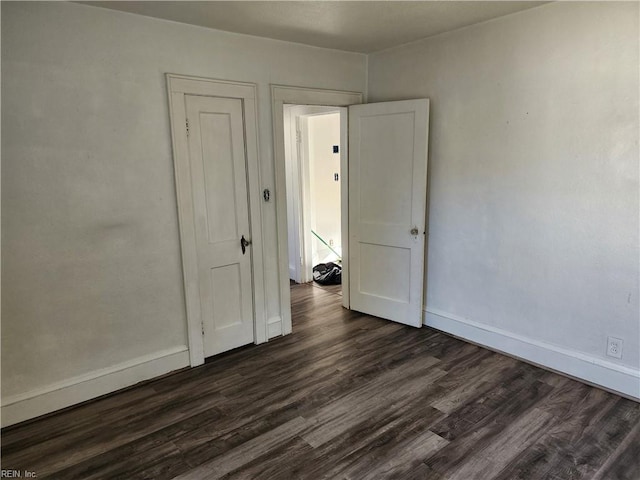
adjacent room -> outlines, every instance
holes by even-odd
[[[638,480],[640,473],[640,4],[636,2],[438,1],[356,1],[75,2],[1,1],[1,450],[2,478],[111,479],[455,479]]]
[[[308,284],[342,296],[342,209],[348,200],[342,201],[341,160],[347,163],[346,155],[341,155],[341,118],[345,131],[348,113],[345,108],[297,105],[286,104],[283,111],[284,144],[286,176],[288,244],[289,275],[292,284]]]

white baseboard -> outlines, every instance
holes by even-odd
[[[282,320],[280,316],[276,317],[269,318],[267,322],[268,334],[269,339],[279,336],[283,335],[282,324]]]
[[[188,346],[179,346],[136,358],[108,368],[98,370],[21,394],[8,397],[2,400],[1,414],[1,425],[4,427],[46,414],[63,408],[95,398],[190,365]]]
[[[628,397],[640,400],[640,371],[599,358],[581,353],[529,338],[500,329],[469,320],[444,312],[430,308],[425,311],[425,325],[487,347],[570,376],[621,394]]]

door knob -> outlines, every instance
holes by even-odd
[[[243,255],[246,253],[246,247],[250,245],[251,245],[251,241],[246,240],[243,234],[240,241],[240,243]]]
[[[410,234],[414,236],[417,236],[419,233],[419,231],[417,227],[414,227],[410,230]]]

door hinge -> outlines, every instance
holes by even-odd
[[[300,130],[296,130],[296,141],[297,143],[301,143],[301,132]]]
[[[203,338],[205,335],[204,326],[205,325],[201,324],[201,331]]]
[[[190,120],[186,119],[186,134],[188,138],[189,136],[190,129],[189,126],[189,121]]]

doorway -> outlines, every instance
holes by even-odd
[[[333,293],[342,294],[341,270],[348,260],[342,256],[343,243],[347,238],[347,232],[343,230],[342,215],[346,212],[347,202],[342,197],[342,174],[346,160],[343,130],[346,126],[346,109],[338,107],[299,105],[283,105],[287,191],[287,211],[289,278],[295,283],[311,283]],[[327,270],[324,276],[314,281],[313,268]]]
[[[362,103],[362,93],[315,89],[299,87],[271,85],[273,122],[276,183],[275,200],[278,238],[279,296],[281,311],[281,328],[279,332],[285,335],[292,332],[290,279],[289,268],[287,198],[287,181],[285,157],[285,150],[284,105],[293,105],[344,107]],[[340,150],[341,159],[340,186],[342,200],[348,197],[346,158],[347,148]],[[349,284],[346,280],[349,272],[347,263],[343,263],[342,304],[345,308],[349,308]],[[341,144],[347,146],[347,122],[341,122]],[[348,215],[344,214],[346,205],[341,201],[342,214],[341,219],[343,233],[347,230]],[[348,258],[348,244],[343,241],[341,247],[342,258]]]
[[[341,163],[341,212],[342,232],[349,235],[342,239],[342,258],[349,260],[343,265],[343,307],[420,328],[424,320],[423,292],[427,226],[426,219],[429,99],[419,99],[363,104],[361,94],[292,87],[272,86],[272,98],[276,177],[276,201],[279,277],[281,290],[282,334],[286,335],[292,331],[290,297],[287,204],[287,180],[285,156],[285,137],[284,108],[285,104],[348,106],[348,122],[344,122],[342,145],[348,145],[349,163]],[[344,148],[342,158],[347,159]]]

